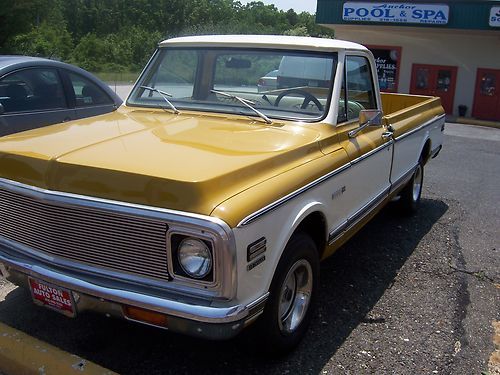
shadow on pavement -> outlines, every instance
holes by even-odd
[[[32,305],[29,293],[18,288],[10,293],[4,302],[0,303],[0,320],[13,327],[21,330],[60,348],[88,359],[100,365],[123,374],[186,373],[280,373],[320,373],[322,369],[355,328],[361,323],[376,324],[385,322],[383,317],[370,317],[369,313],[386,290],[391,287],[398,272],[417,247],[420,241],[449,208],[442,200],[422,199],[419,215],[409,218],[399,216],[393,206],[389,205],[334,255],[322,263],[321,271],[321,287],[318,308],[307,336],[298,348],[287,357],[274,360],[266,360],[257,356],[253,349],[259,346],[259,342],[252,342],[252,336],[245,332],[235,339],[224,342],[213,342],[190,338],[149,327],[89,314],[81,316],[77,319],[68,319],[48,310]]]

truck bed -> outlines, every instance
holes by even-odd
[[[396,123],[394,136],[396,137],[411,129],[428,121],[435,117],[443,114],[440,98],[436,97],[414,95],[387,93],[381,93],[382,105],[384,116],[385,124],[394,126]]]

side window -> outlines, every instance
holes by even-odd
[[[355,119],[359,117],[359,112],[364,109],[376,109],[377,107],[370,64],[367,58],[359,56],[347,56],[345,65],[346,69],[347,91],[347,119],[350,120]]]
[[[37,68],[32,69],[26,69],[15,72],[4,77],[0,81],[0,101],[4,107],[6,113],[50,110],[67,108],[63,87],[56,69]]]
[[[76,107],[86,107],[91,106],[113,104],[113,102],[109,96],[100,88],[95,84],[86,78],[77,74],[72,73],[68,73],[74,91],[76,103]]]

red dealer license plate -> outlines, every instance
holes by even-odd
[[[73,299],[70,291],[66,289],[55,286],[36,279],[28,278],[33,299],[36,304],[48,307],[65,315],[71,317],[75,317],[75,309]]]

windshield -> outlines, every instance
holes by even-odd
[[[289,50],[254,49],[250,50],[231,48],[184,48],[161,48],[147,68],[132,91],[127,103],[134,106],[159,107],[170,110],[169,101],[178,110],[194,110],[248,115],[268,122],[269,118],[311,120],[321,119],[326,115],[337,63],[337,53],[298,52]],[[167,103],[162,93],[169,93]],[[275,76],[268,74],[277,71]]]

